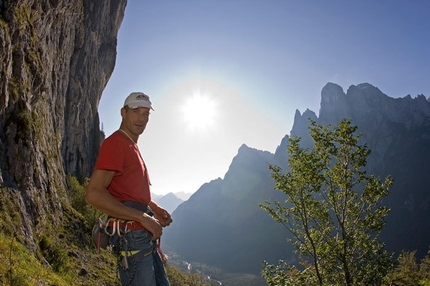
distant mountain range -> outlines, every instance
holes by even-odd
[[[187,200],[188,200],[191,195],[191,193],[187,193],[183,192],[174,193],[170,192],[169,194],[163,195],[152,194],[152,198],[154,202],[155,202],[164,208],[171,213],[182,203]]]
[[[417,257],[424,257],[430,246],[430,177],[430,101],[422,95],[413,98],[409,95],[402,98],[391,98],[384,94],[377,88],[367,83],[351,86],[346,93],[337,84],[329,83],[321,91],[321,106],[318,118],[314,112],[307,110],[302,114],[296,110],[291,136],[296,135],[302,138],[303,147],[312,147],[312,142],[308,134],[308,118],[324,125],[337,125],[342,118],[352,118],[352,124],[358,126],[358,131],[363,133],[361,144],[366,144],[372,152],[368,158],[367,172],[382,177],[390,175],[394,178],[395,182],[390,195],[382,202],[392,209],[381,237],[386,244],[388,250],[399,254],[401,250],[413,251],[417,249]],[[163,237],[165,244],[184,259],[190,262],[194,261],[218,267],[230,273],[241,272],[259,275],[263,259],[275,264],[280,259],[292,263],[297,261],[291,246],[286,243],[287,231],[283,226],[273,221],[269,215],[259,208],[259,204],[273,200],[282,201],[286,199],[281,192],[275,190],[267,164],[275,164],[288,171],[287,163],[288,157],[286,152],[289,136],[285,135],[275,153],[253,149],[244,144],[239,149],[223,179],[217,179],[203,185],[186,201],[179,205],[173,213],[175,220],[173,224],[165,229]]]

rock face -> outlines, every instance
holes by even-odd
[[[62,1],[54,0],[13,0],[0,2],[0,142],[0,208],[11,216],[0,220],[1,227],[9,232],[13,232],[23,239],[32,250],[36,248],[33,232],[43,232],[50,225],[60,225],[66,200],[66,174],[71,174],[82,180],[90,175],[100,144],[104,137],[99,127],[98,104],[103,90],[114,68],[116,57],[117,34],[124,15],[127,0],[107,1],[94,1],[78,0]]]

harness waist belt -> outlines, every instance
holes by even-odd
[[[112,227],[113,229],[117,228],[120,229],[125,232],[137,230],[135,229],[145,229],[139,222],[135,221],[128,221],[112,218],[111,217],[108,221],[107,225],[108,227]]]
[[[114,235],[117,230],[119,235],[120,234],[119,232],[127,233],[127,232],[136,230],[137,229],[145,229],[139,222],[135,221],[131,221],[119,219],[117,218],[109,217],[106,226],[112,228],[112,233],[110,233],[106,230],[105,232],[110,236]],[[122,204],[141,211],[151,216],[155,215],[154,214],[151,209],[148,205],[132,201],[123,201]]]

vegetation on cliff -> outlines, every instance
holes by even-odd
[[[9,216],[4,212],[11,209],[1,208],[0,215],[0,226],[3,230],[7,226],[11,227],[8,232],[0,231],[0,260],[4,262],[0,264],[0,285],[10,286],[15,285],[29,286],[36,285],[56,285],[60,286],[81,285],[120,285],[117,276],[115,255],[105,250],[97,251],[91,240],[91,226],[103,214],[86,204],[84,200],[85,186],[80,184],[76,177],[69,175],[67,179],[68,185],[67,193],[71,205],[65,208],[65,228],[51,228],[38,237],[39,250],[36,257],[17,237],[17,233],[13,229],[12,222],[3,220]],[[209,281],[198,275],[184,273],[167,263],[166,267],[168,275],[172,285],[192,285],[211,285]]]

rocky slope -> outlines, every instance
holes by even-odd
[[[0,183],[0,208],[2,212],[0,227],[4,233],[13,233],[33,251],[37,251],[37,236],[59,226],[62,222],[65,209],[68,204],[66,192],[66,174],[71,174],[82,180],[89,175],[97,154],[100,143],[104,136],[100,130],[97,108],[103,90],[114,68],[116,57],[117,34],[124,15],[126,0],[109,1],[59,0],[10,0],[0,2]]]

